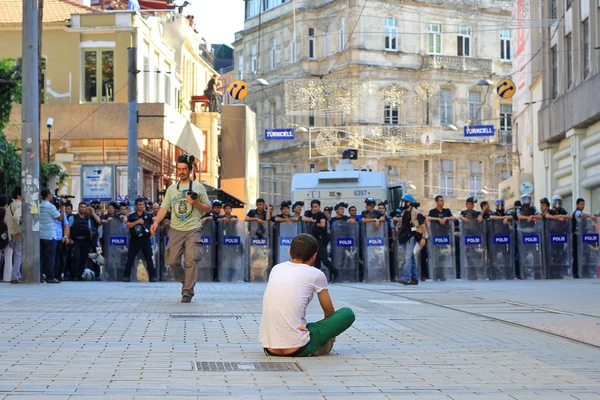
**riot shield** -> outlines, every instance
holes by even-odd
[[[490,280],[514,280],[516,276],[515,271],[514,236],[514,222],[512,218],[505,223],[505,220],[491,220],[487,221],[489,260],[488,276]]]
[[[247,236],[246,225],[244,221],[233,219],[228,222],[224,219],[219,219],[218,224],[218,270],[220,282],[237,282],[247,280],[246,245],[246,240]]]
[[[428,232],[428,239],[427,243],[429,255],[429,278],[434,281],[439,280],[443,281],[456,279],[456,265],[454,239],[454,224],[451,220],[443,224],[437,221],[430,221],[427,226]],[[402,271],[402,266],[399,265],[398,273],[400,278]],[[399,263],[403,261],[403,253],[402,257],[398,254]]]
[[[249,282],[266,282],[271,268],[272,256],[271,248],[272,232],[272,227],[270,222],[266,222],[262,225],[256,221],[248,222],[248,230],[250,234],[247,240],[248,244],[247,249],[247,259],[249,263]]]
[[[460,246],[461,268],[461,278],[468,280],[487,280],[487,254],[486,231],[486,226],[484,222],[480,222],[473,220],[467,223],[459,220],[460,234]]]
[[[600,236],[598,232],[598,223],[589,218],[577,218],[577,253],[579,269],[579,278],[598,278],[600,275]]]
[[[545,270],[543,266],[544,262],[542,241],[543,231],[543,221],[537,221],[530,223],[524,220],[520,220],[517,227],[518,237],[518,247],[521,279],[545,279]]]
[[[301,233],[311,234],[312,233],[312,229],[314,225],[314,223],[312,222],[301,222],[302,226],[301,229],[302,229]]]
[[[332,225],[332,261],[339,274],[337,278],[337,282],[359,282],[359,224],[355,222],[351,224],[346,221],[335,221]]]
[[[544,240],[544,244],[546,279],[561,279],[573,277],[572,258],[572,222],[569,218],[562,221],[553,219],[545,219]]]
[[[101,280],[106,281],[122,281],[127,257],[129,238],[129,232],[122,221],[118,219],[113,219],[103,226],[103,238],[105,241],[105,246],[106,254],[104,254],[105,262],[101,270]],[[132,282],[136,280],[137,274],[133,273],[131,277]],[[136,269],[137,264],[133,266]]]
[[[281,222],[277,224],[277,253],[276,264],[292,260],[289,254],[289,250],[291,246],[292,239],[300,233],[301,229],[301,224],[298,222]]]
[[[216,230],[216,224],[214,220],[210,220],[203,224],[201,232],[202,250],[203,257],[198,263],[198,282],[213,282],[213,275],[216,263],[217,254],[216,237],[217,239]]]
[[[378,229],[375,222],[368,222],[366,223],[360,223],[361,227],[362,248],[364,267],[364,280],[368,282],[381,282],[390,280],[389,272],[388,239],[387,222],[382,222]]]

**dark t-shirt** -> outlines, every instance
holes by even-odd
[[[518,208],[517,214],[519,214],[519,213],[524,216],[532,216],[538,214],[537,209],[534,207],[536,206],[530,206],[526,208],[523,207],[519,209]]]
[[[262,220],[266,220],[266,216],[267,212],[265,208],[262,213],[258,213],[256,209],[252,209],[248,211],[247,216],[248,217],[253,218],[257,218]]]
[[[491,213],[492,216],[500,216],[502,217],[507,216],[506,212],[503,210],[497,210]]]
[[[351,218],[349,216],[345,215],[341,216],[343,217],[338,217],[337,215],[335,216],[330,218],[329,222],[332,227],[333,227],[333,223],[337,221],[347,221]]]
[[[453,216],[451,210],[447,208],[444,208],[440,211],[436,208],[430,210],[428,216],[434,218],[450,218]]]
[[[108,220],[109,218],[118,219],[119,215],[118,213],[114,213],[112,214],[105,214],[99,217],[102,221]]]
[[[399,243],[406,243],[410,238],[414,236],[415,232],[413,231],[411,212],[406,210],[401,217],[401,224],[399,228],[400,230],[398,237]],[[425,217],[420,213],[418,213],[417,218],[419,225],[425,224]]]
[[[323,220],[326,220],[326,217],[324,213],[320,211],[315,214],[311,213],[313,212],[309,210],[307,210],[304,215],[304,217],[310,218],[316,221],[314,225],[313,226],[311,234],[315,237],[319,236],[322,234],[327,232],[327,230],[326,226],[324,227],[320,227],[316,225]]]
[[[554,208],[551,210],[556,212],[555,216],[556,215],[568,215],[568,212],[562,207],[556,207],[558,208]]]
[[[217,222],[220,217],[221,219],[220,214],[215,213],[212,211],[210,211],[202,216],[202,219],[209,217],[212,217],[214,222]]]
[[[481,214],[479,211],[473,210],[469,212],[469,211],[465,209],[466,210],[461,211],[460,216],[471,220],[475,219],[481,215]]]
[[[140,215],[139,216],[137,212],[129,215],[127,219],[128,222],[135,222],[139,220],[139,219],[143,219],[144,221],[144,225],[148,230],[149,231],[151,226],[153,222],[153,217],[152,213],[144,212]],[[133,229],[137,228],[134,225],[134,227],[130,229],[131,238],[137,238],[137,236]]]
[[[375,211],[369,212],[367,210],[363,210],[361,214],[361,218],[374,219],[378,219],[382,217],[382,215],[380,211],[376,209]]]
[[[292,215],[288,215],[286,216],[282,214],[278,214],[273,218],[289,219],[293,217]]]
[[[214,91],[216,89],[215,86],[216,83],[214,78],[212,78],[208,81],[207,88],[210,91]]]

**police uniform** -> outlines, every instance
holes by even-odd
[[[141,215],[136,212],[129,215],[127,221],[130,223],[136,222],[141,219],[143,221],[143,225],[136,225],[130,229],[130,236],[127,259],[124,272],[124,280],[129,281],[134,261],[139,251],[141,250],[145,260],[150,281],[156,281],[156,272],[154,266],[151,242],[150,228],[153,222],[153,214],[144,211]]]

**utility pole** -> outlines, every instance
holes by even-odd
[[[23,0],[22,39],[22,157],[21,163],[22,191],[22,271],[23,281],[27,283],[40,283],[39,224],[39,180],[40,158],[39,109],[38,30],[38,17],[37,0]]]
[[[137,91],[137,47],[130,47],[128,50],[128,201],[130,207],[133,211],[134,203],[138,196],[138,150],[137,146],[138,130],[138,114]]]

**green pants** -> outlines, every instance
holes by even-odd
[[[306,357],[311,355],[324,345],[331,339],[336,337],[349,328],[355,320],[355,313],[349,308],[341,308],[328,317],[320,321],[306,324],[310,334],[310,341],[293,355],[295,357]]]

